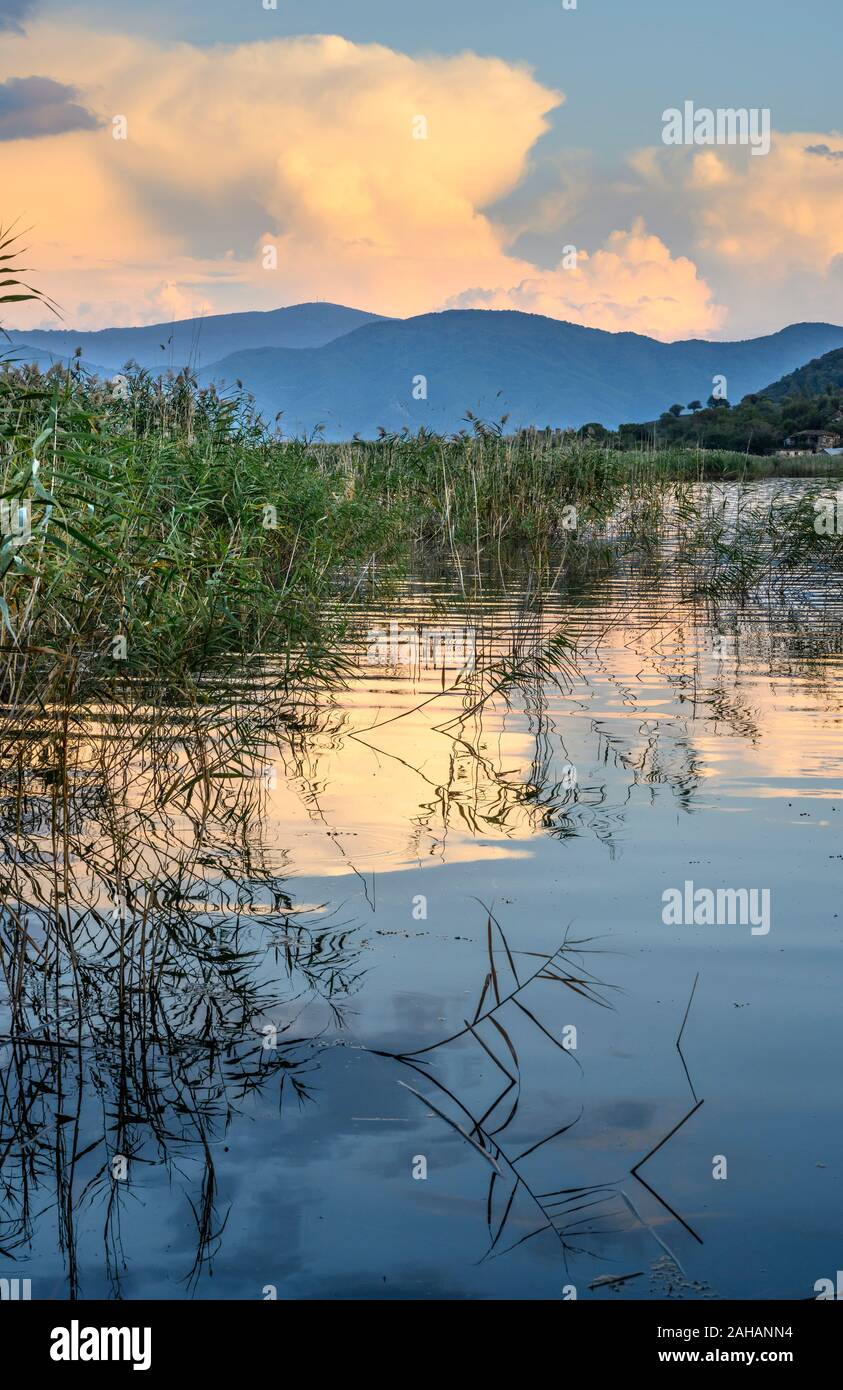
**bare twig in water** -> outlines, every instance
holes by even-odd
[[[704,1243],[701,1237],[640,1175],[639,1169],[662,1148],[692,1117],[704,1103],[703,1099],[697,1099],[696,1095],[681,1047],[681,1042],[700,974],[696,974],[676,1044],[695,1103],[689,1112],[646,1154],[630,1170],[633,1177],[646,1188],[656,1199],[700,1244]]]

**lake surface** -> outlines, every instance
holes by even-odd
[[[814,580],[742,604],[705,602],[638,561],[570,589],[487,575],[482,592],[454,572],[419,574],[386,604],[356,595],[345,682],[311,685],[308,716],[240,756],[235,725],[223,754],[189,775],[176,739],[163,760],[178,794],[161,789],[161,750],[144,749],[141,724],[122,730],[136,751],[90,770],[79,753],[72,805],[57,796],[55,770],[44,753],[25,759],[23,808],[3,783],[4,917],[27,921],[32,944],[27,970],[6,969],[0,1011],[0,1277],[30,1278],[33,1298],[364,1299],[805,1299],[840,1266],[842,1181],[840,962],[843,927],[843,609],[838,591]],[[663,893],[686,886],[768,892],[766,921],[665,924]],[[118,748],[120,737],[95,718],[77,745]],[[192,742],[191,769],[220,739]]]

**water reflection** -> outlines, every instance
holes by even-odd
[[[3,1204],[0,1244],[7,1258],[22,1258],[42,1227],[49,1224],[62,1255],[69,1297],[80,1295],[79,1224],[89,1229],[94,1213],[102,1231],[102,1257],[111,1293],[118,1297],[127,1258],[123,1229],[141,1190],[179,1189],[195,1224],[194,1250],[183,1279],[189,1291],[219,1248],[228,1215],[219,1211],[214,1151],[240,1108],[256,1093],[272,1092],[279,1106],[308,1100],[321,1032],[342,1026],[343,1010],[362,974],[354,925],[325,905],[295,905],[282,866],[264,845],[260,828],[267,795],[258,730],[244,723],[238,741],[206,716],[175,730],[144,709],[137,717],[103,710],[83,730],[36,728],[24,739],[10,734],[0,804],[3,892],[0,939],[3,979],[0,1139]],[[322,1027],[312,1032],[315,1006],[322,1007]]]
[[[640,555],[573,586],[516,572],[469,592],[453,574],[417,576],[388,606],[358,601],[342,679],[304,682],[294,702],[273,692],[271,670],[250,673],[251,687],[177,711],[133,698],[71,718],[45,709],[3,724],[0,787],[0,1198],[0,1273],[33,1278],[33,1297],[357,1297],[560,1297],[572,1285],[581,1297],[804,1297],[836,1256],[827,1218],[841,1153],[834,1070],[839,871],[841,607],[810,575],[781,594],[731,602],[699,593],[687,571]],[[658,908],[663,886],[707,875],[714,882],[760,882],[773,887],[776,926],[764,945],[723,929],[666,935]],[[714,1155],[729,1156],[730,1181],[712,1181]]]

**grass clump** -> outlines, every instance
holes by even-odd
[[[527,554],[533,567],[576,573],[591,556],[605,566],[607,545],[657,546],[675,517],[677,491],[688,500],[702,480],[752,476],[745,457],[677,449],[622,452],[590,440],[526,434],[511,437],[479,424],[449,440],[423,432],[341,444],[272,438],[242,392],[230,398],[198,385],[188,372],[161,378],[133,366],[109,383],[87,377],[78,368],[10,366],[0,373],[0,651],[0,701],[11,706],[36,690],[42,700],[90,699],[122,682],[155,678],[173,691],[192,691],[223,672],[268,659],[292,680],[301,672],[302,655],[336,652],[346,600],[418,559],[418,546],[478,578],[489,569],[503,576],[508,559]],[[710,515],[686,515],[685,532],[697,532],[696,557],[716,547],[719,570],[749,575],[770,558],[769,538],[714,535]],[[776,525],[775,560],[793,566],[815,542],[802,538],[804,517]]]
[[[71,379],[30,377],[26,382],[6,379],[0,391],[2,542],[0,549],[0,622],[3,657],[0,698],[14,702],[34,680],[49,698],[81,696],[111,677],[165,675],[176,685],[256,654],[286,655],[320,639],[324,626],[323,600],[334,588],[337,569],[364,565],[374,551],[390,552],[389,518],[381,508],[337,490],[300,445],[280,449],[262,441],[237,404],[187,390],[181,378],[168,384],[141,382],[129,397],[104,402]]]

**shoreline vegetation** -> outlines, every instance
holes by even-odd
[[[339,837],[322,808],[323,771],[311,745],[340,746],[369,732],[347,725],[342,688],[357,625],[427,567],[453,578],[443,613],[482,608],[493,587],[513,588],[501,631],[448,687],[458,712],[441,805],[477,829],[500,833],[510,807],[550,834],[582,833],[566,814],[578,791],[548,752],[547,687],[573,685],[580,653],[555,601],[557,586],[582,594],[607,575],[630,574],[630,598],[664,582],[671,603],[699,593],[720,616],[754,596],[843,565],[843,526],[818,534],[814,501],[832,490],[822,478],[788,496],[740,484],[758,478],[758,459],[681,449],[620,451],[586,440],[509,436],[476,420],[457,439],[421,434],[342,444],[271,439],[245,395],[225,399],[185,375],[162,379],[131,370],[115,386],[66,371],[0,370],[0,825],[9,861],[0,934],[0,980],[13,1062],[6,1096],[10,1162],[21,1156],[3,1231],[6,1250],[33,1249],[32,1190],[39,1210],[58,1210],[68,1295],[85,1291],[88,1222],[78,1220],[100,1193],[105,1275],[116,1298],[125,1274],[122,1185],[108,1177],[116,1153],[184,1193],[192,1217],[182,1279],[189,1291],[213,1269],[229,1218],[220,1149],[234,1117],[258,1095],[297,1108],[318,1097],[321,1052],[335,1046],[365,975],[369,933],[338,903],[296,899],[297,864],[278,845],[271,791],[278,766],[309,820]],[[490,703],[522,702],[533,747],[528,775],[495,770],[489,804],[462,805],[464,775],[473,760],[482,787],[487,744],[456,737]],[[589,940],[567,936],[552,960],[576,959],[575,989],[599,1005],[611,987],[588,975]],[[661,757],[660,718],[648,736],[654,765],[646,778],[688,796],[688,774]],[[288,1023],[267,1050],[267,1022],[299,1015],[312,1001],[331,1022],[315,1034]],[[502,929],[489,916],[486,941],[493,974],[512,960]],[[641,771],[631,755],[615,754],[635,786]],[[78,1095],[76,1125],[65,1125],[67,1094]],[[372,1052],[394,1066],[420,1054]]]
[[[57,367],[46,372],[6,363],[0,373],[0,501],[4,513],[0,551],[1,701],[8,709],[36,695],[42,703],[87,700],[126,681],[154,679],[166,690],[196,698],[205,679],[272,660],[278,683],[301,680],[330,664],[350,603],[408,570],[419,551],[449,560],[463,583],[509,572],[515,556],[525,557],[536,571],[578,579],[605,568],[619,548],[652,551],[669,535],[677,562],[695,566],[700,587],[728,582],[737,593],[768,570],[792,571],[808,561],[839,564],[840,537],[816,534],[812,498],[778,506],[736,531],[704,484],[782,477],[840,477],[843,461],[836,458],[780,459],[679,447],[619,450],[589,439],[560,440],[538,431],[513,435],[469,417],[469,428],[449,440],[425,433],[340,444],[271,438],[244,393],[228,397],[198,385],[187,371],[163,379],[137,368],[108,383]]]

